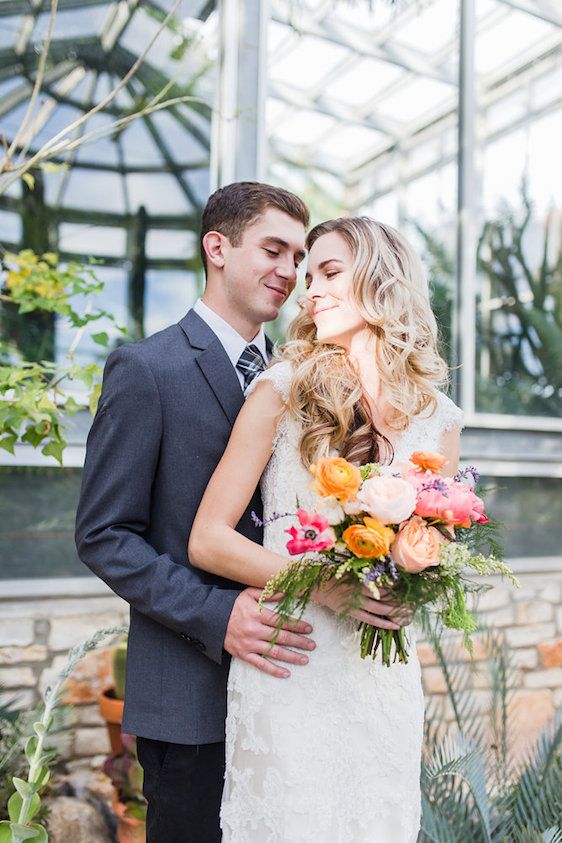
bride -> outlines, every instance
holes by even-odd
[[[446,366],[436,350],[437,331],[420,265],[407,241],[392,228],[364,217],[338,219],[319,224],[309,233],[305,303],[276,362],[252,383],[249,397],[236,422],[229,445],[204,495],[190,538],[189,558],[199,568],[259,588],[289,562],[285,546],[290,517],[272,518],[273,514],[296,513],[297,504],[311,510],[318,506],[308,469],[319,457],[337,453],[354,463],[406,461],[414,450],[439,450],[447,456],[450,475],[457,470],[462,413],[438,388],[446,381]],[[235,658],[229,673],[225,787],[220,815],[224,843],[415,843],[420,825],[420,759],[423,723],[423,700],[419,664],[412,639],[409,664],[387,666],[359,656],[356,621],[340,619],[334,611],[334,590],[318,593],[305,614],[315,628],[316,649],[305,668],[297,666],[284,684]],[[261,477],[265,521],[264,546],[258,546],[234,530]]]

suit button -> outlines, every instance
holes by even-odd
[[[193,643],[191,637],[188,635],[184,633],[180,633],[179,636],[181,638],[186,641],[190,643]]]
[[[204,643],[197,639],[196,639],[192,642],[196,648],[202,652],[204,652],[206,648]]]

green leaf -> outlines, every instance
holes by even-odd
[[[81,405],[77,403],[75,399],[71,396],[67,398],[64,407],[65,412],[69,415],[73,415],[82,409]]]
[[[8,812],[11,821],[15,823],[22,821],[23,823],[27,823],[39,812],[41,805],[41,801],[38,794],[34,794],[29,803],[25,816],[21,817],[20,815],[23,803],[23,800],[20,794],[16,792],[10,798],[8,802]]]
[[[102,385],[97,383],[94,387],[89,397],[89,406],[90,412],[94,415],[97,409],[97,407],[101,393]]]
[[[22,797],[27,798],[25,797],[31,798],[34,792],[32,784],[18,777],[13,777],[12,781],[14,786],[16,790]]]
[[[38,739],[34,734],[27,740],[25,747],[25,754],[28,761],[31,762],[37,749]]]
[[[7,821],[0,821],[0,843],[12,843],[12,833],[10,827],[10,823]]]
[[[45,436],[45,430],[43,425],[40,426],[43,428],[41,432],[39,432],[36,427],[28,427],[26,431],[22,437],[22,442],[28,442],[32,447],[36,447],[44,440]]]
[[[48,843],[48,835],[46,829],[42,826],[36,823],[31,824],[31,828],[36,832],[36,836],[34,838],[35,843]]]
[[[104,347],[108,347],[109,341],[109,336],[107,332],[99,332],[91,335],[92,340],[96,343]]]
[[[23,825],[15,823],[11,823],[10,826],[12,837],[9,838],[10,841],[23,841],[29,839],[33,839],[37,842],[38,840],[45,841],[49,839],[45,836],[41,837],[40,834],[41,830],[46,835],[45,830],[40,826],[36,824],[29,825]]]
[[[46,731],[46,729],[45,725],[42,721],[38,721],[33,724],[33,729],[36,735],[40,737],[44,736]]]
[[[14,447],[17,440],[18,436],[13,434],[9,434],[0,438],[0,448],[2,448],[13,455],[15,454]]]
[[[37,770],[35,779],[33,783],[34,787],[37,791],[41,790],[48,781],[50,777],[50,772],[48,766],[42,766]],[[42,761],[52,761],[56,758],[57,754],[56,750],[50,750],[42,756]]]
[[[30,173],[24,173],[22,176],[22,180],[23,180],[30,190],[34,190],[35,184],[35,177]]]
[[[64,440],[52,440],[42,449],[42,453],[46,456],[53,456],[60,463],[61,467],[63,463],[62,459],[63,453],[66,443]]]

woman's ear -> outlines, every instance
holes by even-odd
[[[226,239],[223,235],[216,231],[209,231],[204,236],[202,242],[208,260],[215,268],[220,269],[224,268],[225,259],[223,251],[224,240]]]

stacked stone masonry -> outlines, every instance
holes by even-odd
[[[562,572],[520,575],[521,588],[515,591],[508,583],[497,581],[494,589],[480,596],[480,613],[490,626],[503,630],[512,651],[517,673],[515,700],[521,716],[521,744],[532,741],[562,703]],[[0,702],[16,700],[18,707],[29,708],[39,703],[40,695],[65,663],[68,650],[100,628],[126,624],[129,610],[119,598],[110,596],[0,600]],[[61,753],[66,760],[105,756],[109,750],[106,732],[98,712],[97,700],[100,690],[111,684],[110,666],[111,648],[104,647],[87,655],[67,683],[64,700],[71,705],[68,725],[60,740]],[[422,641],[418,647],[428,705],[440,706],[445,718],[452,721],[453,715],[445,695],[445,684],[431,647]],[[477,645],[475,649],[476,670],[473,681],[480,710],[485,712],[489,703],[490,680],[485,671],[477,670],[484,654]]]

